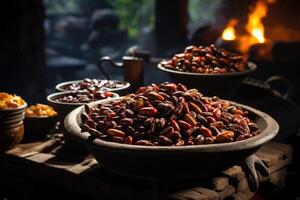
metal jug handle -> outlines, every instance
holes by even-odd
[[[121,63],[114,62],[109,56],[105,56],[101,58],[100,58],[98,62],[98,67],[101,72],[105,77],[106,79],[110,80],[110,77],[109,76],[102,67],[103,62],[107,62],[109,63],[113,66],[119,68],[123,68],[123,64]]]
[[[270,174],[268,169],[260,159],[254,154],[250,156],[249,156],[246,158],[245,159],[241,166],[244,171],[248,181],[249,187],[251,191],[255,191],[258,190],[259,186],[259,177],[256,170],[258,170],[259,171],[261,176],[268,177]]]

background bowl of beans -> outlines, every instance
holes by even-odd
[[[68,91],[72,91],[85,90],[83,89],[90,90],[98,90],[114,92],[120,94],[125,94],[127,90],[130,86],[130,83],[124,81],[114,80],[110,80],[92,79],[86,78],[82,80],[80,80],[70,81],[61,83],[56,85],[56,90],[61,92]]]
[[[57,112],[58,116],[58,120],[60,121],[61,125],[60,127],[64,135],[65,142],[64,149],[67,154],[72,154],[81,155],[86,154],[85,146],[75,140],[70,134],[67,134],[67,131],[64,126],[64,121],[66,116],[73,110],[78,107],[91,102],[99,100],[119,97],[118,94],[106,91],[102,91],[96,90],[98,91],[79,90],[81,91],[76,91],[60,92],[52,94],[47,97],[48,103]]]
[[[180,177],[199,177],[218,172],[238,163],[254,153],[261,145],[275,137],[279,129],[276,121],[266,114],[251,107],[213,97],[206,97],[194,89],[188,90],[183,84],[164,83],[160,85],[154,84],[150,86],[140,88],[137,93],[122,97],[94,102],[78,108],[71,112],[65,119],[65,126],[71,136],[83,143],[101,165],[111,171],[132,176],[143,177],[161,177],[165,176]]]
[[[89,103],[95,101],[104,99],[111,98],[119,97],[119,95],[115,93],[106,91],[95,91],[82,90],[78,91],[72,91],[60,92],[52,94],[47,97],[48,104],[56,111],[60,120],[63,121],[66,115],[73,110],[78,107],[87,103]]]
[[[197,88],[209,96],[217,95],[223,98],[228,98],[233,96],[241,85],[244,79],[255,71],[257,67],[254,63],[248,61],[247,58],[241,55],[224,50],[211,45],[207,47],[199,46],[200,47],[192,46],[186,47],[183,53],[177,54],[172,59],[160,61],[157,68],[169,75],[173,82],[182,83],[186,84],[190,88]]]

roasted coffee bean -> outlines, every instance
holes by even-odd
[[[222,142],[231,141],[231,140],[234,136],[234,132],[230,131],[222,131],[221,133],[216,136],[215,141],[216,142],[220,143]]]
[[[179,131],[174,131],[173,136],[172,134],[173,139],[178,140],[176,139],[181,139],[182,137],[182,136]]]
[[[207,117],[206,118],[209,123],[213,123],[217,121],[216,120],[214,117],[209,116]]]
[[[158,128],[161,129],[165,127],[166,123],[166,122],[165,118],[160,118],[158,122]]]
[[[177,116],[178,115],[182,112],[183,108],[183,104],[182,103],[178,103],[174,112]]]
[[[133,144],[133,140],[132,136],[128,136],[124,139],[124,143],[127,144]]]
[[[184,117],[184,121],[188,123],[192,126],[195,126],[197,123],[196,119],[191,115],[190,114],[186,114]]]
[[[162,115],[166,115],[174,111],[175,109],[175,107],[170,103],[160,103],[157,105],[157,109],[159,109],[159,110]]]
[[[129,118],[124,118],[120,120],[119,123],[120,125],[125,126],[131,126],[133,123],[133,119]]]
[[[201,114],[202,112],[201,108],[194,103],[192,102],[189,103],[191,110],[192,110],[197,114]]]
[[[90,127],[92,128],[96,128],[97,124],[96,122],[90,119],[89,119],[84,123],[86,124]]]
[[[251,132],[252,131],[257,131],[258,130],[258,126],[254,123],[249,123],[248,126]]]
[[[196,116],[197,121],[201,124],[207,124],[208,123],[207,119],[203,116],[199,114]]]
[[[216,107],[213,111],[213,116],[214,114],[215,119],[217,119],[217,120],[221,118],[221,113],[222,115],[221,109],[217,108]]]
[[[185,144],[184,140],[180,139],[178,139],[175,145],[176,146],[184,146]]]
[[[123,100],[115,100],[110,103],[100,104],[93,107],[87,107],[81,116],[82,122],[80,126],[82,130],[90,133],[93,137],[115,142],[127,144],[146,145],[161,145],[166,146],[197,145],[237,141],[255,136],[260,133],[257,125],[247,117],[248,113],[241,108],[221,99],[217,97],[206,97],[195,89],[188,90],[185,86],[179,84],[167,83],[159,85],[154,84],[150,86],[143,87],[135,94],[127,95]]]
[[[145,107],[141,108],[138,112],[142,115],[148,116],[152,116],[156,115],[157,111],[157,109],[153,107]]]
[[[185,113],[189,114],[190,112],[190,110],[186,102],[184,102],[182,103],[183,107],[182,112]]]
[[[177,122],[180,128],[187,130],[188,129],[192,127],[191,124],[182,120],[178,120],[178,122]]]
[[[126,137],[126,135],[123,131],[115,129],[108,129],[107,132],[108,135],[112,136],[116,136],[124,138]]]
[[[204,144],[213,144],[214,142],[213,138],[209,137],[205,137],[204,142]]]
[[[169,138],[171,138],[173,136],[174,132],[174,128],[171,126],[169,126],[165,128],[160,132],[160,135],[163,135]]]
[[[144,125],[148,127],[149,126],[154,122],[154,117],[149,117],[151,118],[147,118],[144,122]]]
[[[175,121],[177,120],[171,120],[170,125],[171,123],[171,125],[174,129],[176,131],[180,131],[180,128],[177,122]]]
[[[149,146],[154,146],[154,145],[151,141],[147,140],[139,140],[135,142],[136,145]]]
[[[192,140],[188,140],[186,143],[187,147],[189,145],[194,145],[194,142]]]
[[[85,113],[83,113],[80,115],[82,123],[85,123],[89,118],[89,116]]]
[[[144,104],[145,104],[143,99],[141,98],[140,98],[136,100],[133,107],[134,110],[140,110],[138,109],[143,108]]]
[[[213,136],[215,136],[219,134],[220,134],[220,133],[217,127],[216,127],[212,125],[210,125],[210,129],[212,133]]]
[[[172,140],[165,136],[161,135],[158,137],[158,141],[160,145],[165,146],[169,146],[173,145],[173,144]]]
[[[103,134],[101,132],[96,129],[92,128],[90,128],[89,131],[90,134],[95,137],[99,137]]]
[[[205,139],[203,135],[198,135],[193,141],[196,145],[203,144]]]
[[[205,136],[206,137],[212,137],[212,131],[211,133],[210,129],[206,128],[205,126],[201,126],[200,129],[201,134]]]
[[[86,104],[85,103],[84,108],[86,113],[89,114],[91,113],[91,108]]]
[[[155,92],[150,92],[148,95],[148,96],[150,99],[164,101],[165,99],[162,95]]]
[[[196,126],[195,126],[191,128],[186,131],[186,133],[188,136],[192,136],[194,133],[198,132],[199,133],[200,132],[200,128]]]
[[[124,139],[124,138],[117,136],[111,136],[111,140],[114,142],[119,143],[123,143]]]
[[[134,116],[134,112],[132,110],[128,109],[126,109],[125,112],[125,116],[128,117],[133,117]]]

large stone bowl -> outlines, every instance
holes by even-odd
[[[257,68],[256,64],[252,63],[253,62],[248,62],[249,69],[241,72],[236,72],[220,74],[207,74],[201,73],[183,72],[165,68],[160,64],[157,65],[158,69],[168,74],[174,83],[180,83],[185,84],[189,88],[195,88],[202,92],[208,96],[213,96],[217,95],[223,98],[230,98],[234,96],[245,78],[254,72]]]
[[[80,107],[71,112],[65,119],[65,126],[71,136],[86,145],[87,148],[101,165],[108,170],[121,174],[139,177],[201,177],[216,173],[226,169],[243,161],[249,156],[253,154],[265,143],[271,140],[275,137],[279,130],[279,126],[273,118],[262,112],[251,107],[232,102],[233,105],[239,106],[243,109],[249,111],[250,116],[258,125],[261,133],[251,138],[240,141],[227,143],[212,144],[185,146],[144,146],[130,145],[110,142],[99,139],[91,139],[89,132],[82,132],[80,127],[81,121],[80,116],[82,112],[85,112],[83,107]],[[88,104],[92,107],[100,103],[108,103],[112,100],[103,100]]]

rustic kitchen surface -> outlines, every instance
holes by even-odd
[[[116,0],[65,0],[14,0],[3,4],[2,8],[5,15],[1,32],[0,115],[0,200],[29,199],[151,199],[155,200],[170,199],[176,200],[205,199],[300,199],[298,181],[299,177],[300,113],[299,55],[300,45],[299,1],[269,0],[236,1],[232,0],[175,0],[171,2],[155,0],[146,1]]]

